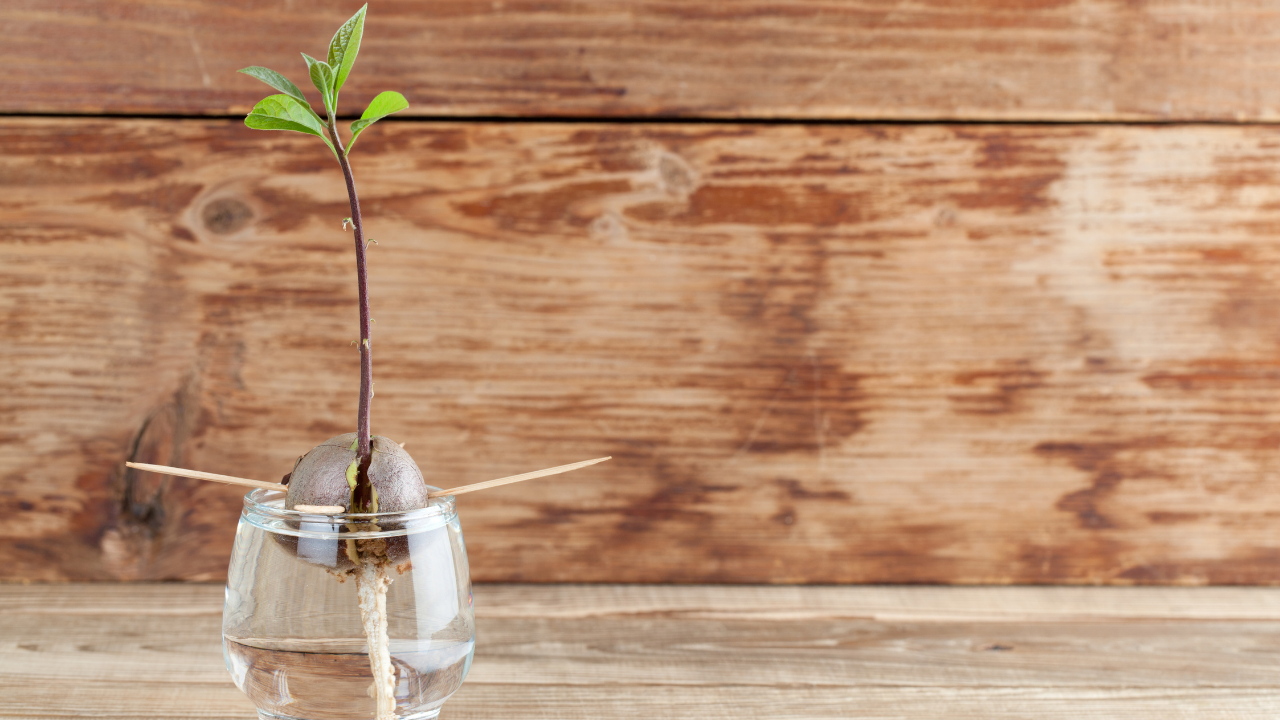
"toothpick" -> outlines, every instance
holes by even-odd
[[[339,505],[316,505],[296,504],[293,509],[298,512],[321,515],[327,515],[342,514],[346,512],[346,507]]]
[[[568,472],[609,460],[609,456],[481,482],[433,492],[427,496],[433,498],[462,494],[537,478]],[[271,490],[287,491],[287,486],[282,484],[203,472],[153,464],[126,462],[127,467],[156,473]]]
[[[433,492],[427,496],[431,498],[462,494],[513,483],[567,472],[612,459],[608,456],[517,475],[457,487]]]
[[[221,483],[273,490],[282,490],[286,488],[283,484],[209,473],[153,464],[126,462],[126,467],[163,474],[212,481]]]

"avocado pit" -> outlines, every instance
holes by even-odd
[[[371,491],[368,502],[357,502],[356,482],[359,472],[359,459],[355,447],[356,433],[347,433],[326,440],[298,459],[289,477],[284,508],[312,514],[348,514],[362,512],[395,513],[420,509],[430,504],[429,488],[413,458],[395,442],[383,436],[372,436],[370,457],[365,471]],[[308,540],[305,547],[300,547],[298,537],[280,534],[273,537],[285,551],[303,561],[320,565],[339,575],[355,573],[360,566],[371,563],[381,567],[407,564],[409,557],[408,538],[398,535],[382,538],[342,541],[321,545]],[[350,531],[389,530],[385,522],[362,520],[358,522],[345,522],[345,528]]]
[[[347,433],[329,439],[312,449],[298,461],[290,475],[285,506],[289,510],[300,506],[341,506],[349,512],[356,512],[358,503],[354,502],[354,474],[350,470],[359,459],[355,448],[356,433]],[[411,456],[395,442],[383,436],[372,436],[371,441],[371,456],[366,473],[373,490],[373,512],[402,512],[426,507],[429,503],[429,490],[418,467]]]

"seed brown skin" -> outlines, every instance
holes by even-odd
[[[294,509],[298,505],[335,505],[350,509],[351,488],[346,479],[347,469],[357,456],[352,447],[355,441],[356,433],[347,433],[330,439],[315,447],[299,460],[292,471],[287,490],[286,509]],[[371,439],[373,454],[367,475],[377,492],[378,512],[402,512],[426,507],[430,501],[428,494],[431,489],[426,484],[418,467],[410,455],[393,440],[374,435]],[[322,565],[336,572],[347,572],[355,568],[345,542],[335,543],[331,558],[310,557],[306,561]],[[409,560],[407,537],[388,537],[376,555],[389,564],[399,564]],[[298,539],[290,535],[272,535],[285,551],[297,556]]]
[[[356,433],[347,433],[330,439],[312,449],[298,462],[291,475],[286,500],[286,508],[292,509],[297,505],[338,505],[350,509],[351,488],[346,479],[347,469],[358,455],[352,448]],[[395,442],[382,436],[372,436],[372,460],[367,474],[377,492],[378,512],[401,512],[425,507],[429,503],[428,488],[417,465],[409,454]]]

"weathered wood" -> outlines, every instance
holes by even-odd
[[[734,717],[839,718],[849,717],[1072,718],[1094,715],[1162,719],[1192,712],[1198,718],[1261,718],[1274,716],[1280,697],[1274,678],[1280,635],[1280,590],[1258,588],[812,588],[597,586],[478,586],[475,591],[478,635],[475,664],[462,689],[446,704],[442,718],[730,718]],[[251,704],[233,687],[222,663],[220,641],[221,588],[213,585],[127,585],[0,586],[0,718],[110,717],[243,718],[253,714]]]
[[[476,591],[477,613],[492,620],[573,620],[599,618],[651,618],[779,622],[839,619],[920,623],[1057,623],[1149,621],[1217,621],[1280,622],[1280,591],[1270,588],[1204,587],[955,586],[638,585],[484,584]],[[64,619],[80,615],[188,618],[173,622],[191,622],[198,615],[220,616],[221,598],[212,585],[200,583],[149,584],[143,583],[55,584],[0,584],[0,614],[7,617],[51,615]]]
[[[356,169],[370,222],[376,359],[375,431],[407,444],[433,485],[449,486],[600,455],[615,461],[555,480],[494,490],[459,500],[475,578],[520,581],[1091,583],[1276,583],[1280,570],[1273,474],[1280,465],[1280,359],[1277,355],[1280,131],[1255,127],[847,127],[399,124],[362,138]],[[0,352],[0,503],[7,578],[222,578],[239,502],[236,489],[123,472],[126,459],[250,477],[282,476],[311,445],[350,429],[355,414],[354,287],[341,181],[325,152],[309,138],[251,133],[232,121],[5,120],[0,125],[0,287],[7,340]]]
[[[702,4],[667,0],[605,0],[592,3],[424,0],[373,5],[357,74],[341,98],[344,112],[357,115],[373,94],[389,88],[406,92],[414,113],[433,115],[701,117],[731,118],[1280,120],[1279,14],[1272,4],[1255,0],[1134,2],[1115,0],[923,2],[808,0],[738,0]],[[8,0],[0,10],[1,112],[218,114],[245,112],[267,90],[234,70],[253,64],[272,66],[308,86],[298,50],[321,56],[333,31],[359,3],[308,2],[305,9],[290,0],[233,4],[211,0],[175,3],[158,0]]]

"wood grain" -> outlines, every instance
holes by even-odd
[[[439,115],[894,119],[1111,120],[1280,120],[1279,8],[1259,0],[1128,2],[1117,0],[920,1],[746,0],[694,3],[659,0],[609,0],[588,3],[468,0],[400,0],[374,3],[357,71],[342,98],[342,112],[356,116],[375,93],[392,88],[406,93],[416,114]],[[0,31],[7,40],[0,50],[0,112],[214,114],[243,113],[268,91],[234,70],[253,64],[274,67],[307,87],[299,50],[321,55],[332,33],[359,3],[328,0],[307,3],[305,12],[288,0],[231,3],[215,0],[8,0],[0,10]]]
[[[615,461],[548,481],[493,490],[459,500],[475,578],[510,581],[1089,583],[1276,584],[1280,395],[1280,251],[1280,131],[1262,127],[832,126],[818,127],[399,123],[371,132],[354,162],[371,228],[375,363],[374,431],[405,442],[434,486],[451,486],[607,454]],[[7,341],[0,350],[0,498],[4,577],[56,579],[222,578],[240,499],[235,489],[123,471],[126,459],[249,477],[284,475],[299,454],[355,422],[354,282],[340,175],[309,138],[247,132],[236,121],[12,120],[0,121],[0,297]]]
[[[1274,669],[1280,640],[1280,591],[1261,588],[1068,588],[513,586],[481,586],[475,590],[478,636],[475,664],[461,690],[446,704],[441,718],[721,718],[775,716],[787,718],[906,717],[1003,718],[1077,718],[1081,716],[1271,718],[1280,704]],[[0,718],[242,718],[254,715],[250,703],[231,684],[220,655],[221,587],[205,585],[96,585],[0,586]]]

